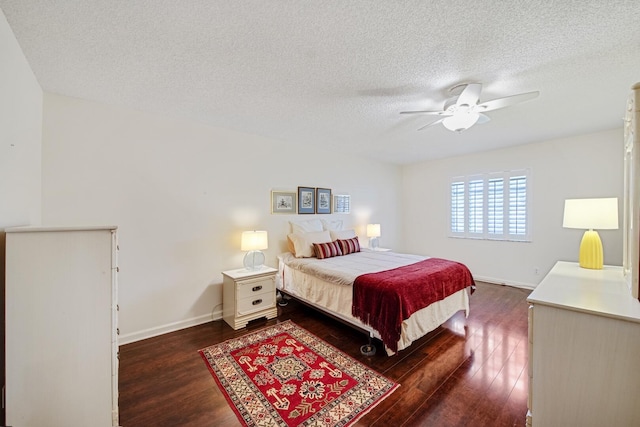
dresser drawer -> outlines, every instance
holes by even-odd
[[[275,305],[275,292],[270,292],[257,295],[253,295],[249,297],[238,300],[237,307],[237,316],[243,316],[264,310],[264,309],[272,307]]]
[[[269,277],[264,277],[239,281],[236,283],[237,289],[236,293],[238,301],[245,298],[250,298],[256,295],[267,293],[271,293],[275,294],[275,281],[273,276]]]

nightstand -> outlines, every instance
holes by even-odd
[[[275,278],[278,269],[265,266],[258,270],[237,269],[222,272],[223,276],[223,319],[235,330],[245,327],[249,321],[263,317],[270,319],[277,317]]]

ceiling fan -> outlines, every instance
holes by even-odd
[[[399,114],[421,114],[443,116],[443,117],[418,129],[419,130],[441,123],[449,130],[457,132],[461,132],[468,129],[476,123],[480,124],[488,122],[491,119],[483,113],[503,108],[535,98],[539,95],[539,91],[524,93],[495,99],[481,103],[478,103],[482,87],[481,83],[470,83],[455,86],[450,90],[453,92],[462,87],[463,88],[460,94],[449,99],[445,103],[442,111],[403,111]]]

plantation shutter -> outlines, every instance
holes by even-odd
[[[460,181],[451,183],[451,192],[450,231],[453,233],[465,233],[465,187],[464,182]]]
[[[504,232],[504,226],[504,178],[494,178],[488,180],[487,223],[487,234],[501,236]]]
[[[515,236],[525,236],[527,233],[527,197],[526,193],[527,187],[526,180],[526,176],[516,176],[509,179],[509,212],[508,216],[509,220],[509,234]]]
[[[450,221],[449,236],[454,237],[479,238],[499,240],[507,240],[530,241],[529,207],[528,184],[529,174],[528,170],[519,170],[455,178],[450,181],[450,210],[449,215]]]
[[[468,232],[472,234],[483,234],[483,209],[484,181],[481,179],[475,179],[470,181],[469,180],[468,189],[469,187],[468,202],[469,217],[468,220]]]

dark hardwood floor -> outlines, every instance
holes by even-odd
[[[119,390],[120,424],[124,427],[149,426],[236,426],[240,424],[220,391],[197,350],[279,321],[289,319],[401,385],[397,390],[358,422],[357,426],[524,426],[527,407],[528,378],[527,373],[527,290],[478,282],[477,291],[471,296],[471,313],[467,319],[461,311],[442,326],[392,357],[387,357],[378,341],[376,355],[369,357],[361,355],[359,349],[366,341],[364,335],[295,301],[279,309],[279,318],[269,321],[264,319],[251,322],[246,329],[235,331],[221,320],[122,346],[120,352]]]

